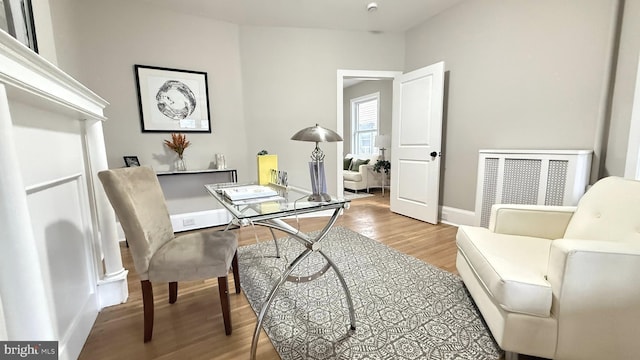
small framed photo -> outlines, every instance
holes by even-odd
[[[207,73],[203,72],[139,65],[134,65],[141,122],[142,132],[200,132],[211,133],[210,114],[208,90]]]
[[[140,163],[137,157],[138,156],[123,156],[126,167],[136,167],[140,166]]]

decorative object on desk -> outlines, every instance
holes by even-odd
[[[459,277],[420,260],[402,253],[344,227],[336,226],[327,233],[321,250],[331,257],[347,282],[357,314],[357,330],[348,336],[344,335],[348,322],[348,311],[339,280],[333,271],[328,271],[320,278],[310,281],[297,283],[289,282],[283,285],[265,316],[263,328],[283,360],[301,359],[423,359],[498,360],[502,352],[493,339],[489,329]],[[258,314],[269,292],[280,275],[278,270],[287,265],[286,259],[294,259],[304,246],[292,238],[278,240],[281,257],[276,259],[273,240],[237,248],[241,286],[252,309]],[[295,278],[320,271],[325,263],[319,253],[313,253],[289,276]]]
[[[273,197],[279,195],[277,191],[266,186],[256,185],[243,185],[239,186],[228,187],[221,190],[225,197],[232,201],[244,200],[251,199]]]
[[[324,159],[325,155],[318,145],[319,142],[335,142],[343,140],[341,136],[333,131],[322,127],[317,124],[315,126],[309,127],[301,130],[294,134],[291,138],[293,140],[315,142],[315,147],[311,155],[311,161],[309,165],[312,188],[312,194],[308,199],[309,201],[322,202],[330,201],[331,197],[326,192],[326,182],[324,168]]]
[[[31,0],[11,1],[13,0],[3,0],[4,6],[0,5],[0,17],[7,21],[0,22],[0,29],[4,30],[23,44],[38,54],[38,49],[35,31],[35,24],[33,16],[32,4]]]
[[[258,184],[263,185],[268,184],[272,178],[272,170],[278,170],[278,156],[274,154],[269,155],[265,154],[263,155],[258,155],[257,160]],[[263,152],[267,153],[265,149],[258,154]]]
[[[389,174],[390,170],[391,164],[389,161],[385,160],[378,160],[374,165],[373,170],[378,173],[381,173],[383,170],[385,174]]]
[[[216,169],[226,169],[226,162],[224,154],[215,154],[215,159]]]
[[[176,152],[178,156],[175,163],[175,170],[180,171],[185,171],[186,167],[183,156],[184,151],[187,147],[191,145],[190,141],[186,140],[186,135],[178,133],[171,133],[171,141],[167,140],[164,140],[164,144],[172,150]]]
[[[140,166],[140,163],[137,157],[138,156],[125,156],[123,157],[126,167],[131,167]]]
[[[264,150],[259,151],[257,155],[259,156],[263,155],[267,155],[268,153],[268,151],[263,149]]]
[[[376,135],[374,139],[374,145],[381,151],[382,155],[382,160],[385,160],[385,151],[389,148],[391,144],[390,140],[391,140],[389,135]]]
[[[134,65],[138,95],[138,99],[142,128],[142,132],[211,132],[209,101],[207,79],[207,73],[203,72],[139,65]]]
[[[285,171],[280,171],[272,168],[271,172],[271,176],[270,183],[273,184],[285,187],[289,186],[288,185],[288,173]]]

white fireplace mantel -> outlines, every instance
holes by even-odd
[[[73,359],[77,357],[101,308],[126,301],[128,295],[126,279],[127,271],[123,268],[116,230],[115,216],[97,179],[96,172],[108,168],[101,122],[106,120],[103,110],[109,103],[4,32],[0,31],[0,170],[0,313],[0,340],[59,340],[59,359]]]

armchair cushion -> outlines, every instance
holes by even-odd
[[[352,158],[344,158],[343,163],[343,170],[350,170],[350,167],[352,162]]]
[[[547,262],[551,240],[543,240],[532,237],[500,234],[496,234],[485,228],[465,226],[459,226],[457,239],[459,251],[469,264],[474,264],[473,269],[487,291],[494,297],[494,301],[503,309],[510,312],[546,317],[550,315],[552,299],[552,287],[544,277],[547,270]]]
[[[359,171],[360,166],[369,164],[370,160],[371,159],[352,159],[351,164],[349,170],[354,171]]]
[[[490,230],[497,233],[527,236],[539,237],[547,239],[555,239],[563,237],[567,225],[571,219],[576,207],[570,206],[525,205],[513,204],[496,204],[492,207],[489,228]]]
[[[363,179],[363,174],[359,173],[361,172],[349,171],[345,171],[343,174],[343,180],[351,181],[356,182],[361,182]]]

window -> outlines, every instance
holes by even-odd
[[[374,145],[374,141],[375,137],[378,133],[379,121],[379,104],[380,92],[356,98],[351,100],[352,140],[351,150],[353,154],[372,155],[376,154],[378,150]]]

